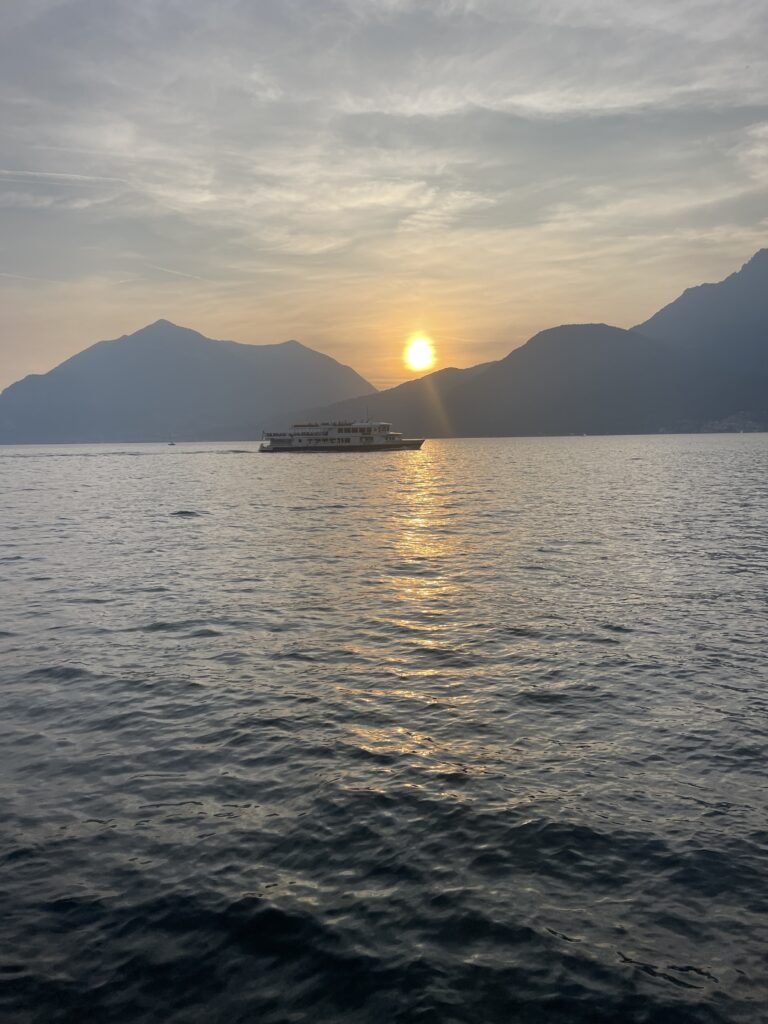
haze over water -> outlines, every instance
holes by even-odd
[[[440,1022],[745,1022],[766,1019],[765,943],[768,938],[766,572],[768,568],[768,435],[428,441],[421,453],[260,458],[252,445],[103,446],[0,449],[0,790],[2,866],[0,1013],[16,1022]]]

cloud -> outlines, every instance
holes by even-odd
[[[671,295],[660,291],[733,270],[764,237],[768,106],[768,9],[762,0],[649,2],[617,0],[348,0],[220,0],[215,5],[199,0],[29,0],[0,8],[0,237],[14,240],[2,257],[7,274],[66,282],[102,319],[63,306],[62,291],[41,281],[37,304],[50,303],[53,329],[9,276],[3,278],[14,330],[0,339],[8,380],[31,368],[26,352],[36,350],[39,370],[88,342],[91,328],[110,334],[110,319],[154,319],[189,300],[189,280],[197,282],[197,328],[261,341],[296,335],[342,355],[375,380],[393,376],[402,333],[437,325],[456,342],[453,359],[464,364],[504,352],[559,316],[636,322]],[[575,269],[579,261],[596,277],[594,288]]]
[[[59,172],[45,171],[13,170],[5,168],[0,168],[0,180],[5,180],[17,182],[23,182],[31,180],[47,184],[62,185],[89,185],[93,183],[110,182],[125,184],[123,179],[101,176],[77,174],[68,174]]]
[[[197,275],[185,273],[185,272],[152,264],[147,264],[147,268],[166,274],[168,274],[192,280],[200,281],[204,279]]]

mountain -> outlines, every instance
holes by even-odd
[[[717,284],[704,284],[691,288],[634,329],[648,337],[672,340],[688,347],[718,349],[725,355],[729,350],[758,349],[765,353],[768,341],[768,249],[761,249],[738,271]]]
[[[92,442],[128,442],[166,440],[238,440],[257,437],[272,418],[289,410],[375,392],[373,387],[350,368],[293,340],[274,345],[253,345],[211,340],[196,332],[161,320],[131,335],[97,343],[45,374],[28,376],[0,393],[0,443]]]
[[[409,434],[433,436],[492,436],[542,434],[647,432],[654,430],[669,408],[668,388],[658,382],[656,368],[663,355],[663,346],[632,331],[599,324],[563,326],[543,331],[501,360],[464,370],[446,369],[365,398],[364,402],[348,400],[314,412],[332,418],[359,414],[364,405],[372,418],[388,419]]]
[[[29,376],[0,393],[0,442],[191,440],[237,440],[257,437],[263,427],[301,417],[340,418],[367,416],[392,421],[400,431],[419,436],[479,436],[632,433],[734,429],[768,429],[768,250],[761,250],[737,272],[720,282],[692,288],[631,331],[603,324],[566,325],[543,331],[501,360],[464,369],[447,368],[379,393],[351,369],[294,341],[273,345],[255,346],[212,340],[162,320],[127,337],[98,343],[44,375]]]
[[[717,284],[704,284],[687,290],[677,299],[635,329],[648,337],[667,340],[676,349],[676,356],[684,370],[679,382],[679,403],[690,422],[708,427],[725,426],[768,427],[768,249],[761,249],[737,272]]]
[[[730,429],[768,429],[768,250],[761,250],[738,272],[719,283],[692,288],[639,327],[626,330],[602,324],[565,325],[541,332],[503,359],[466,370],[446,369],[366,398],[365,402],[345,401],[314,413],[331,418],[360,414],[364,403],[372,417],[390,420],[408,434],[432,436],[478,436],[628,433]]]
[[[305,410],[301,417],[312,420],[325,419],[372,418],[392,421],[397,430],[403,430],[413,436],[455,436],[462,433],[461,426],[452,415],[452,402],[454,393],[459,392],[463,383],[497,363],[486,363],[465,369],[447,368],[432,373],[422,378],[411,380],[387,390],[355,399],[350,399],[325,407],[315,407]]]

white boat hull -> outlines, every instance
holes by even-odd
[[[390,423],[383,421],[371,421],[367,419],[296,423],[288,430],[264,432],[259,451],[264,453],[329,452],[372,452],[414,450],[420,449],[424,442],[424,438],[408,438],[393,430]]]
[[[287,445],[273,446],[269,444],[261,444],[259,450],[263,453],[292,453],[297,454],[323,452],[345,453],[354,452],[380,452],[410,450],[419,450],[424,443],[424,439],[407,439],[397,443],[375,444],[367,444],[336,446],[318,444],[297,446]]]

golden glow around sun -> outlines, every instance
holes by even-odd
[[[414,334],[409,339],[403,354],[404,363],[410,370],[417,371],[429,370],[434,364],[436,356],[433,341],[425,334]]]

